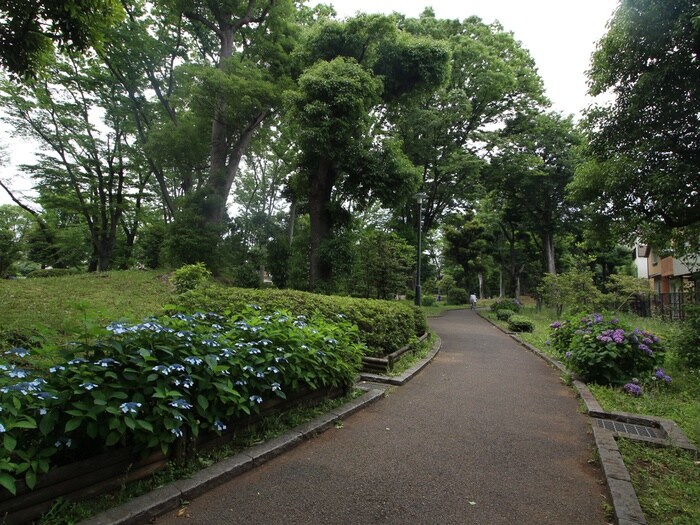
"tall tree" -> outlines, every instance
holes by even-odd
[[[555,248],[557,235],[565,232],[577,218],[577,211],[566,199],[566,188],[573,178],[579,159],[578,151],[582,141],[580,133],[575,130],[571,118],[563,118],[557,113],[523,113],[510,121],[500,134],[499,144],[495,150],[489,167],[484,173],[484,184],[487,189],[498,194],[496,201],[503,207],[504,214],[521,221],[520,227],[530,231],[539,240],[544,268],[549,273],[557,273],[557,258]]]
[[[582,166],[571,186],[572,194],[579,202],[589,204],[592,212],[607,219],[615,233],[627,240],[640,237],[659,247],[672,247],[679,252],[700,250],[700,142],[697,137],[700,126],[700,98],[697,93],[700,82],[700,3],[695,0],[664,2],[656,0],[622,0],[594,54],[589,75],[592,95],[605,95],[604,100],[588,112],[586,123],[591,142],[590,161]]]
[[[436,19],[432,10],[428,9],[417,19],[404,19],[401,26],[412,34],[423,35],[445,42],[451,50],[451,74],[447,83],[440,89],[430,93],[412,105],[403,108],[395,118],[409,159],[422,170],[422,189],[428,195],[423,204],[423,231],[430,231],[446,213],[472,208],[480,195],[479,174],[485,165],[485,159],[499,128],[510,119],[545,102],[541,80],[536,71],[534,61],[510,33],[497,24],[487,25],[475,16],[462,21]],[[402,222],[417,231],[417,218],[414,205],[403,209]]]
[[[326,22],[311,32],[300,54],[300,64],[305,68],[299,79],[299,88],[292,102],[290,118],[302,152],[300,158],[304,180],[298,185],[306,190],[311,223],[310,287],[314,289],[319,283],[330,280],[332,268],[321,256],[322,243],[330,237],[333,224],[331,201],[334,190],[364,204],[373,198],[387,202],[407,197],[415,187],[415,171],[403,154],[399,143],[391,136],[388,123],[381,125],[381,119],[386,113],[385,107],[398,103],[409,93],[432,88],[442,82],[446,73],[448,53],[445,47],[429,39],[420,39],[398,32],[395,21],[392,17],[362,15],[344,22]]]
[[[5,84],[1,98],[18,131],[39,140],[47,152],[40,154],[40,162],[28,167],[37,181],[41,204],[46,209],[69,210],[82,216],[84,225],[88,230],[93,252],[88,265],[90,270],[109,270],[119,227],[129,198],[127,191],[133,182],[133,165],[129,162],[130,127],[124,116],[113,104],[118,97],[114,85],[105,71],[97,66],[72,57],[55,62],[50,80],[38,80],[19,85]]]

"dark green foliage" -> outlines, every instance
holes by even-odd
[[[352,275],[353,295],[369,298],[389,299],[398,294],[403,294],[414,265],[414,253],[415,249],[394,233],[377,230],[367,230],[361,233],[358,245],[354,247],[357,253]]]
[[[428,295],[424,295],[421,299],[423,307],[424,306],[431,306],[435,303],[435,299],[434,296]]]
[[[35,270],[31,272],[26,275],[27,278],[40,278],[61,277],[69,275],[76,275],[84,272],[75,269],[57,268],[53,268],[49,269],[41,269]]]
[[[687,313],[687,317],[683,324],[679,335],[674,342],[674,348],[677,355],[691,368],[700,368],[700,306],[688,307]]]
[[[460,305],[468,303],[468,294],[463,288],[453,287],[448,291],[447,303],[451,305]]]
[[[121,12],[120,3],[115,0],[53,0],[23,1],[1,0],[0,5],[2,16],[0,23],[0,65],[16,76],[34,76],[53,49],[52,41],[62,47],[85,52],[91,45],[99,46],[107,28],[118,19]]]
[[[242,311],[250,305],[257,305],[263,312],[271,314],[276,311],[287,310],[297,315],[319,315],[329,322],[340,319],[345,319],[358,326],[360,340],[367,345],[369,355],[385,355],[399,349],[409,343],[412,338],[423,334],[427,329],[425,314],[418,308],[401,302],[360,299],[312,294],[304,292],[287,290],[260,290],[214,287],[209,287],[182,294],[179,298],[179,305],[189,311],[205,310],[220,313]]]
[[[534,331],[535,326],[533,321],[526,317],[514,314],[511,314],[508,320],[508,328],[515,332],[530,332]]]
[[[514,299],[501,299],[494,302],[490,307],[492,311],[508,310],[518,313],[521,309],[521,305]]]
[[[144,226],[141,230],[137,245],[137,258],[146,268],[153,269],[159,268],[163,262],[163,258],[162,254],[168,230],[167,225],[161,222],[155,222]]]
[[[19,246],[14,236],[13,232],[0,226],[0,278],[2,278],[9,270],[13,263],[20,259],[20,253]]]
[[[503,309],[496,310],[496,315],[497,319],[503,321],[508,321],[514,314],[515,316],[515,311],[509,309],[501,308]]]

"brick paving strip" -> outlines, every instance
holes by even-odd
[[[603,470],[605,474],[615,514],[615,522],[619,525],[647,525],[646,520],[642,510],[628,470],[620,453],[615,439],[619,437],[641,441],[658,446],[673,446],[696,453],[697,449],[690,441],[677,423],[669,419],[622,412],[605,412],[583,381],[574,380],[572,384],[582,400],[591,419],[591,425]],[[564,364],[520,339],[517,334],[505,330],[489,319],[481,316],[503,332],[508,334],[517,342],[546,361],[565,375],[571,374]]]

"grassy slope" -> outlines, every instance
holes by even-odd
[[[700,521],[700,468],[696,458],[680,450],[661,448],[653,448],[638,442],[627,440],[619,440],[620,449],[630,472],[649,525],[681,524],[686,525],[697,525]],[[590,389],[605,410],[631,412],[668,418],[676,421],[696,445],[700,445],[700,371],[689,370],[681,365],[672,353],[668,353],[664,369],[673,379],[672,384],[647,387],[644,396],[637,398],[627,395],[618,388],[590,385]],[[560,359],[547,344],[550,323],[556,319],[552,312],[527,309],[523,312],[536,323],[536,330],[530,334],[521,334],[522,339],[545,352]],[[622,315],[618,316],[633,327],[637,326],[661,336],[664,341],[672,340],[678,328],[675,324],[653,319],[643,319]],[[488,318],[495,320],[495,316],[487,311]]]
[[[162,272],[142,271],[124,271],[38,279],[0,280],[0,331],[15,331],[27,334],[38,329],[46,332],[47,337],[59,341],[73,332],[86,318],[102,325],[121,319],[139,320],[150,315],[158,314],[170,298],[170,287]]]

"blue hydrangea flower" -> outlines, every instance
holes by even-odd
[[[262,352],[260,349],[256,348],[251,348],[248,350],[248,354],[251,355],[258,355],[262,353]]]
[[[3,424],[0,423],[0,433],[5,433],[6,431],[6,429]]]
[[[106,327],[107,330],[111,332],[115,335],[121,335],[130,331],[130,329],[123,324],[119,323],[112,323]]]
[[[250,402],[260,404],[263,402],[263,398],[257,395],[251,395],[249,398]]]
[[[187,402],[183,399],[178,399],[169,403],[169,405],[175,408],[179,409],[188,410],[192,408],[192,405]]]
[[[240,386],[246,386],[247,384],[248,383],[244,380],[237,380],[236,382],[235,380],[235,385]]]
[[[184,366],[180,364],[176,363],[171,365],[167,368],[171,371],[178,372],[182,372],[186,370]]]
[[[202,364],[203,362],[204,361],[200,358],[195,356],[189,356],[184,359],[185,362],[193,366],[197,366]]]
[[[119,362],[111,358],[103,358],[105,359],[98,360],[95,364],[101,367],[107,368],[108,367],[112,365],[119,365]]]
[[[94,383],[87,382],[79,385],[82,388],[89,391],[98,387],[98,385]]]
[[[120,405],[120,409],[122,413],[127,414],[131,414],[136,415],[139,409],[141,408],[142,404],[138,402],[125,402]]]
[[[181,438],[183,435],[183,433],[181,429],[179,428],[173,428],[172,430],[171,428],[171,433],[175,435],[177,438]]]
[[[28,377],[28,374],[26,370],[21,369],[17,368],[13,368],[8,371],[7,374],[10,378],[21,379]]]
[[[256,377],[259,378],[264,378],[265,376],[264,372],[260,371],[256,372]]]
[[[273,392],[281,391],[281,386],[280,384],[275,382],[271,386]]]
[[[217,419],[214,423],[214,428],[218,431],[220,432],[226,430],[227,426],[221,421]]]
[[[168,376],[170,372],[170,368],[168,366],[162,365],[156,365],[152,367],[152,371],[159,373],[165,376]]]
[[[267,368],[267,371],[275,374],[279,373],[279,369],[273,366],[271,366]]]
[[[22,358],[24,358],[30,355],[30,351],[24,348],[20,347],[14,347],[9,349],[9,350],[5,352],[5,355],[13,355]]]
[[[49,412],[48,411],[46,408],[42,408],[39,410],[39,414],[41,415],[45,415]]]
[[[89,362],[88,361],[82,358],[76,358],[71,360],[66,364],[71,365],[77,365],[85,363]]]
[[[254,372],[254,371],[253,367],[249,365],[244,365],[242,369],[246,372]]]
[[[222,348],[221,354],[223,357],[228,358],[233,356],[236,355],[236,351],[234,349],[224,348],[223,350]]]

